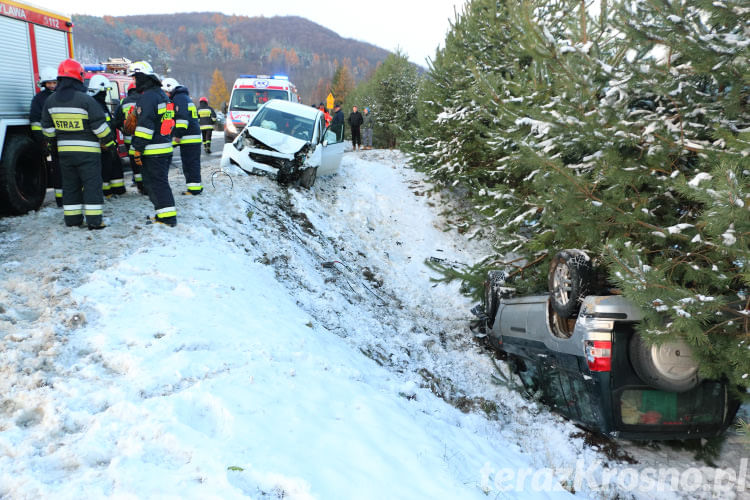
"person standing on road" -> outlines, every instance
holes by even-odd
[[[169,167],[173,151],[172,134],[175,123],[174,107],[161,88],[161,81],[149,63],[141,61],[130,64],[129,75],[135,77],[136,89],[141,94],[136,105],[137,126],[134,133],[132,143],[134,151],[133,162],[142,168],[144,182],[148,195],[157,213],[148,221],[173,226],[177,225],[177,214],[173,195],[168,179]]]
[[[329,127],[331,123],[332,117],[328,111],[326,109],[324,104],[320,103],[318,107],[318,108],[324,115],[325,123],[326,127]]]
[[[352,106],[352,113],[349,114],[348,120],[351,130],[353,150],[356,151],[361,145],[361,137],[360,128],[363,123],[363,116],[358,110],[358,106]]]
[[[187,190],[182,194],[199,195],[203,192],[201,181],[201,144],[202,140],[197,109],[189,95],[188,89],[172,78],[165,78],[162,88],[173,101],[175,108],[175,117],[176,123],[174,132],[173,145],[179,145],[183,171],[186,181]]]
[[[212,132],[217,119],[215,111],[209,106],[207,97],[201,97],[199,101],[199,108],[198,113],[203,144],[205,152],[210,154],[211,152]]]
[[[38,85],[42,88],[40,92],[36,94],[32,100],[29,116],[32,137],[41,151],[45,152],[45,159],[48,173],[51,177],[53,185],[56,203],[59,208],[63,206],[62,195],[62,179],[58,160],[55,153],[47,145],[47,140],[42,132],[41,119],[43,109],[47,98],[53,94],[57,85],[57,71],[52,67],[44,67],[40,72],[40,78]]]
[[[362,134],[362,149],[368,150],[372,148],[373,126],[372,120],[372,116],[369,110],[369,107],[365,107],[363,115]]]
[[[336,134],[337,138],[337,142],[343,141],[344,135],[344,115],[340,105],[341,104],[336,104],[334,108],[334,114],[331,123],[330,127]]]
[[[103,184],[102,188],[104,197],[109,198],[113,195],[123,194],[126,192],[122,167],[119,156],[115,148],[111,148],[103,151],[101,159]],[[100,74],[95,74],[89,81],[87,91],[100,105],[105,115],[108,125],[112,123],[112,120],[106,100],[107,95],[112,88],[112,84],[108,78]]]
[[[41,123],[43,134],[51,141],[55,141],[62,175],[64,219],[66,226],[82,226],[85,219],[89,229],[101,229],[106,226],[102,223],[103,203],[101,164],[101,150],[115,147],[114,137],[100,105],[90,96],[85,93],[83,65],[73,59],[66,59],[58,67],[58,85],[55,93],[48,98],[43,109]]]
[[[115,112],[113,120],[113,126],[121,130],[123,134],[124,143],[128,151],[132,173],[133,173],[133,181],[136,185],[138,192],[145,194],[141,169],[133,160],[132,137],[132,133],[127,133],[125,125],[126,117],[131,113],[135,113],[135,108],[137,100],[140,95],[136,90],[135,82],[134,81],[129,84],[127,91],[127,95],[120,103]]]

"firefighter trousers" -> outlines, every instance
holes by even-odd
[[[109,181],[110,187],[110,192],[117,195],[126,193],[122,161],[116,148],[111,148],[110,150],[103,152],[103,155],[109,155],[110,159]]]
[[[62,176],[58,158],[56,153],[52,154],[48,154],[45,158],[45,162],[47,167],[48,178],[51,180],[57,206],[62,208],[63,204]]]
[[[142,170],[143,181],[149,197],[156,211],[156,220],[171,225],[176,225],[176,209],[173,194],[168,179],[168,173],[171,159],[171,155],[163,155],[161,156],[142,156],[142,161],[143,165]]]
[[[179,148],[183,171],[185,178],[188,193],[196,195],[200,194],[203,190],[201,182],[201,166],[200,162],[201,152],[201,145],[197,143],[189,143],[187,144],[180,144]]]
[[[103,201],[100,153],[75,153],[71,155],[59,154],[59,161],[62,179],[64,220],[67,226],[81,226],[85,220],[89,226],[98,226],[102,225]]]
[[[101,154],[102,174],[103,183],[102,188],[105,197],[113,194],[125,194],[124,176],[120,159],[116,149],[113,148],[108,150],[103,150]]]
[[[203,129],[201,130],[202,136],[202,140],[204,148],[209,154],[211,150],[212,134],[213,129],[212,128],[210,129]]]

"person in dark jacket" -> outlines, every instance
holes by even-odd
[[[41,120],[42,110],[47,99],[55,90],[57,83],[57,71],[52,67],[45,67],[40,72],[40,79],[38,83],[42,90],[34,96],[31,103],[31,107],[29,115],[32,137],[41,151],[45,152],[44,156],[46,161],[47,170],[52,180],[57,207],[63,207],[62,194],[62,179],[56,153],[52,153],[42,132]]]
[[[343,141],[344,135],[344,114],[341,110],[340,104],[336,104],[334,108],[334,114],[330,125],[330,129],[336,133],[337,138],[337,142]]]
[[[101,159],[103,184],[102,188],[104,196],[108,198],[113,195],[124,194],[126,191],[123,170],[119,155],[114,147],[103,151]],[[107,95],[112,88],[112,84],[108,78],[100,74],[95,74],[89,81],[87,91],[100,105],[105,115],[108,124],[112,125],[112,120],[106,100]]]
[[[154,72],[150,64],[144,61],[131,63],[128,73],[135,78],[137,91],[141,93],[136,105],[137,126],[133,136],[132,145],[134,150],[133,161],[142,168],[143,178],[148,195],[157,213],[149,221],[173,226],[177,225],[177,213],[171,188],[168,179],[169,167],[173,151],[172,136],[175,120],[174,105],[167,97],[161,87],[161,80]]]
[[[362,136],[363,141],[362,148],[366,150],[372,149],[373,128],[372,115],[368,107],[365,107],[363,113]]]
[[[172,78],[166,78],[163,82],[162,88],[172,100],[175,106],[175,117],[176,123],[174,132],[173,145],[179,145],[183,171],[186,181],[187,190],[182,194],[200,195],[203,190],[201,182],[201,144],[202,140],[197,108],[191,99],[187,88],[180,85],[178,81]]]
[[[217,120],[217,116],[214,110],[208,104],[208,99],[202,96],[199,100],[199,109],[198,111],[200,127],[202,135],[204,149],[207,153],[211,154],[212,131]]]
[[[80,63],[72,59],[67,59],[60,64],[58,70],[58,85],[55,93],[48,98],[43,109],[41,124],[43,133],[50,141],[54,140],[58,155],[62,176],[64,221],[67,226],[82,226],[84,217],[89,229],[100,229],[106,226],[102,223],[103,203],[101,168],[101,149],[115,147],[114,138],[101,107],[91,96],[87,95],[84,85],[84,69]]]
[[[358,110],[357,106],[352,106],[352,113],[349,114],[348,120],[351,130],[353,150],[356,151],[361,145],[361,137],[360,128],[363,123],[363,116]]]
[[[135,82],[134,81],[129,84],[127,91],[127,96],[121,100],[120,105],[116,108],[113,120],[113,127],[121,130],[123,134],[124,142],[129,154],[130,164],[133,176],[133,181],[141,194],[145,194],[141,169],[133,160],[132,135],[126,132],[124,125],[127,116],[135,107],[137,100],[140,95],[136,90]]]

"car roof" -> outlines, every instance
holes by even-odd
[[[278,99],[273,99],[264,104],[264,107],[266,107],[314,120],[321,112],[316,108],[306,105]]]

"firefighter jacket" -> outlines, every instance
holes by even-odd
[[[131,90],[126,97],[122,99],[119,105],[116,109],[113,119],[113,127],[119,129],[123,132],[124,143],[129,146],[132,141],[132,136],[125,134],[123,126],[125,122],[125,118],[134,106],[135,107],[137,100],[140,95],[135,91]]]
[[[200,129],[202,130],[213,129],[215,123],[217,119],[215,111],[205,102],[201,102],[198,111],[199,118],[200,122]]]
[[[175,123],[174,110],[174,105],[167,97],[161,88],[156,86],[147,88],[138,99],[136,106],[136,112],[138,123],[133,136],[132,143],[133,149],[145,156],[158,156],[169,155],[173,153],[172,136]]]
[[[198,117],[198,111],[195,105],[191,99],[187,88],[183,86],[177,86],[172,93],[172,98],[175,108],[175,118],[176,122],[174,134],[174,137],[180,139],[180,144],[189,144],[193,143],[198,144],[202,143],[201,129]]]
[[[42,144],[44,137],[42,131],[41,118],[44,105],[48,97],[53,94],[53,92],[45,88],[34,96],[31,102],[31,107],[29,115],[30,125],[33,139],[39,144]]]
[[[42,113],[41,125],[44,136],[50,139],[56,139],[56,143],[58,154],[61,159],[82,159],[80,155],[96,154],[101,155],[101,144],[108,147],[114,146],[113,135],[101,106],[94,98],[86,94],[82,83],[68,78],[62,78],[57,91],[47,98]]]

